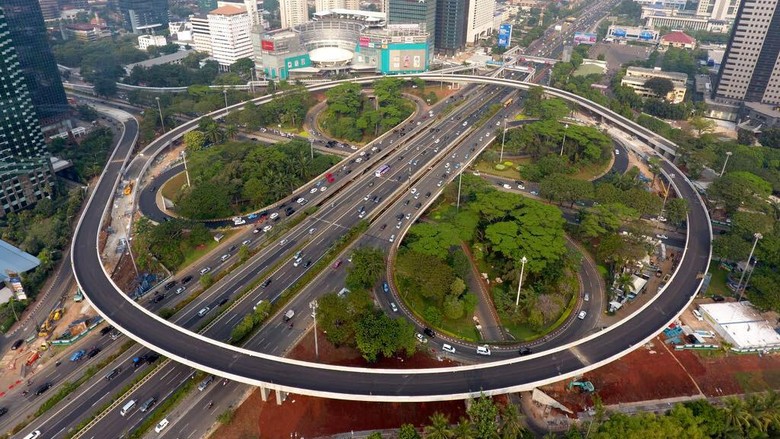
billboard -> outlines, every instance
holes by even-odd
[[[370,37],[364,36],[360,36],[359,39],[359,46],[362,47],[369,47],[369,46],[371,42]]]
[[[597,35],[593,33],[575,32],[574,35],[573,41],[575,45],[580,44],[595,44],[597,41]]]
[[[498,44],[497,44],[499,48],[507,48],[511,45],[512,28],[512,24],[501,24],[499,28],[498,35]]]
[[[421,72],[428,69],[428,58],[427,43],[403,44],[394,43],[389,45],[388,49],[381,50],[381,64],[380,71],[384,74],[392,74],[414,72]]]
[[[274,51],[274,42],[271,40],[261,40],[261,49],[265,51]]]

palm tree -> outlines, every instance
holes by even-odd
[[[652,178],[651,187],[653,187],[657,177],[661,170],[661,162],[659,158],[655,157],[650,157],[647,161],[649,170],[652,174],[653,180]]]
[[[460,417],[459,421],[452,430],[452,435],[450,436],[454,439],[476,439],[475,432],[472,425],[470,421],[464,417]]]
[[[779,394],[773,390],[769,390],[762,399],[763,410],[762,415],[762,421],[766,426],[767,430],[770,426],[775,429],[780,429],[780,394]]]
[[[627,293],[627,294],[633,292],[634,287],[631,275],[627,273],[622,273],[617,277],[616,281],[616,287]]]
[[[226,127],[225,134],[228,139],[234,139],[238,133],[238,131],[237,127],[233,124],[228,124]]]
[[[518,409],[514,404],[508,403],[501,409],[501,437],[504,439],[513,439],[521,437],[526,432]]]
[[[209,140],[214,144],[220,143],[223,137],[223,133],[218,124],[212,123],[207,126],[204,133]]]
[[[450,439],[452,434],[449,423],[449,418],[445,415],[439,412],[436,412],[429,418],[432,423],[424,428],[425,439]]]
[[[752,420],[745,403],[742,399],[735,397],[727,398],[724,410],[724,417],[728,429],[735,433],[741,433],[745,431],[750,427]]]

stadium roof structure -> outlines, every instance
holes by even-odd
[[[0,280],[9,280],[9,273],[22,273],[33,269],[40,264],[40,260],[33,256],[0,239]]]
[[[351,19],[372,22],[384,21],[386,18],[386,14],[382,12],[364,11],[360,10],[340,9],[335,8],[332,9],[315,12],[313,16],[315,18],[336,17],[350,17]]]
[[[319,64],[324,64],[345,63],[351,61],[354,56],[353,52],[348,50],[336,47],[323,47],[314,49],[309,52],[309,56],[312,63]]]

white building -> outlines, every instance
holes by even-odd
[[[211,55],[223,68],[227,68],[241,58],[252,58],[253,53],[251,35],[252,22],[245,8],[233,6],[224,6],[208,12],[208,28],[211,44]]]
[[[211,40],[209,28],[208,17],[203,15],[199,16],[194,16],[190,17],[192,33],[192,47],[196,50],[211,55]]]
[[[280,14],[281,28],[291,28],[309,21],[308,14],[307,4],[306,0],[279,0],[280,10]]]
[[[320,12],[338,9],[355,10],[360,10],[360,4],[359,0],[315,0],[315,12]]]
[[[739,0],[700,0],[697,8],[696,15],[706,17],[715,20],[724,20],[733,21],[736,17],[739,4]]]
[[[469,4],[467,24],[466,42],[472,44],[476,42],[481,38],[489,36],[493,30],[493,17],[495,12],[496,4],[495,0],[471,0]]]
[[[716,332],[728,342],[738,349],[780,349],[780,336],[769,322],[748,302],[743,302],[729,302],[706,304],[701,304],[699,308],[705,320],[711,323]]]
[[[686,90],[687,78],[687,74],[676,72],[665,72],[658,69],[651,69],[636,67],[628,67],[626,74],[621,81],[621,84],[632,88],[639,95],[643,97],[656,97],[655,92],[645,86],[645,83],[652,78],[662,78],[670,80],[675,88],[666,96],[666,100],[671,103],[680,103],[684,101]]]
[[[151,46],[163,46],[167,45],[167,40],[165,36],[159,35],[142,35],[137,38],[139,49],[146,51]]]

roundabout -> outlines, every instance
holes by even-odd
[[[119,291],[105,272],[96,268],[100,264],[97,239],[103,215],[110,206],[110,200],[123,168],[123,164],[112,159],[107,166],[80,220],[71,252],[76,279],[90,302],[109,322],[135,340],[177,361],[223,377],[264,388],[331,398],[373,401],[423,401],[467,398],[482,393],[493,394],[524,390],[577,375],[619,358],[650,339],[672,321],[691,301],[700,284],[697,275],[706,272],[711,249],[709,218],[701,200],[689,182],[671,162],[663,161],[663,172],[680,176],[672,181],[678,194],[689,203],[688,236],[682,259],[670,281],[656,299],[635,312],[621,323],[573,343],[526,357],[477,365],[427,370],[362,369],[301,362],[241,349],[188,331],[160,318],[129,299]],[[572,101],[609,122],[647,141],[668,155],[673,154],[674,145],[643,128],[608,110],[569,93],[548,88],[547,93]],[[475,76],[455,75],[446,80],[465,83],[480,83],[525,89],[534,84]],[[170,143],[173,136],[180,135],[191,126],[184,125],[170,137],[159,140]],[[128,155],[132,144],[122,144],[116,154]],[[423,74],[420,78],[438,81],[442,76]],[[420,180],[436,184],[432,175],[422,175]],[[323,88],[339,84],[338,80],[330,84],[314,86]],[[377,78],[364,78],[360,82],[369,82]],[[212,116],[225,114],[223,109]]]

